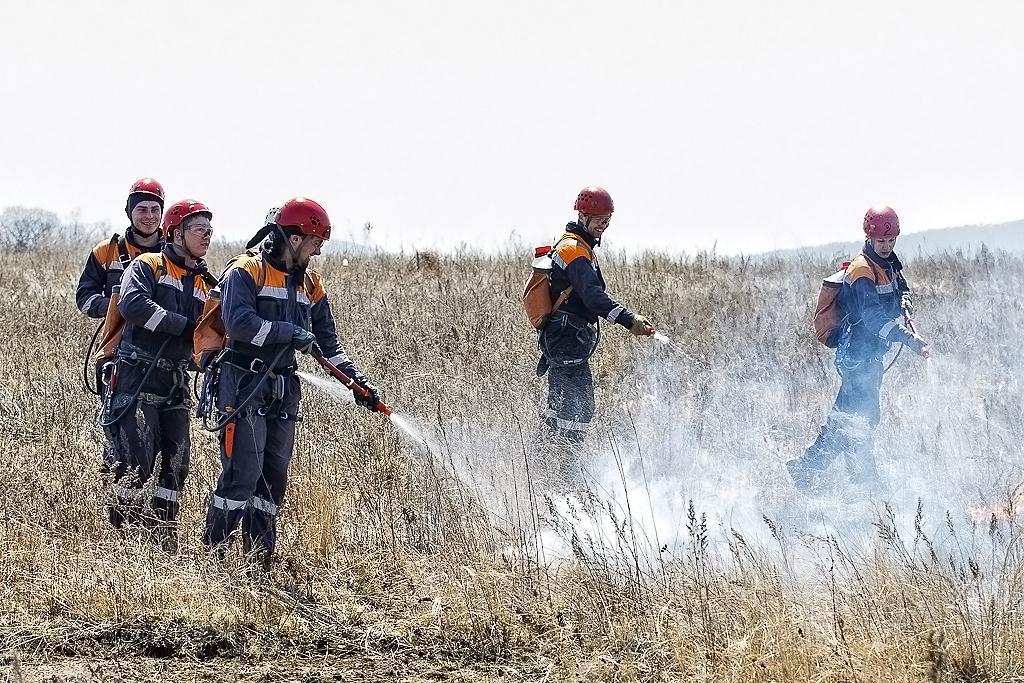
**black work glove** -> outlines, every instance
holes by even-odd
[[[376,412],[380,403],[379,390],[367,381],[364,380],[356,384],[367,391],[367,395],[362,395],[358,392],[354,392],[355,403],[372,411]]]
[[[302,353],[309,353],[312,349],[316,342],[315,336],[309,331],[299,326],[295,326],[293,332],[291,344],[294,349]]]

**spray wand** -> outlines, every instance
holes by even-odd
[[[371,396],[367,390],[355,383],[355,381],[339,369],[328,360],[324,356],[318,345],[314,344],[310,351],[310,355],[320,363],[329,374],[360,397],[366,397]],[[388,416],[392,415],[392,410],[379,399],[374,410]]]

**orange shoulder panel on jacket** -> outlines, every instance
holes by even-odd
[[[325,290],[323,286],[321,276],[316,272],[309,269],[308,274],[313,286],[313,291],[307,294],[309,297],[312,304],[318,303],[325,295]]]
[[[163,256],[162,253],[146,252],[137,256],[135,259],[149,265],[155,272],[161,264],[163,260]],[[168,259],[168,265],[173,267],[174,263],[169,260]]]
[[[849,282],[852,283],[859,279],[866,277],[875,283],[876,277],[875,272],[871,265],[868,263],[867,258],[864,254],[858,254],[851,262],[846,271],[846,276]]]
[[[582,257],[588,261],[592,261],[592,251],[583,244],[576,237],[565,241],[557,250],[558,257],[563,261],[566,266],[576,259]]]
[[[231,264],[225,273],[225,277],[231,270],[238,269],[242,269],[249,273],[249,274],[258,285],[261,280],[263,268],[263,264],[261,258],[245,255],[243,255]],[[267,268],[268,271],[273,269]]]
[[[118,258],[118,252],[116,244],[112,244],[108,238],[96,245],[93,250],[93,254],[97,261],[105,268]]]

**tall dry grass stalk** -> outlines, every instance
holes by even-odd
[[[920,326],[937,353],[929,365],[904,355],[887,377],[877,452],[891,489],[881,500],[859,501],[837,483],[834,495],[808,501],[792,490],[781,463],[804,448],[827,411],[837,386],[829,355],[809,334],[810,311],[819,281],[835,264],[822,259],[728,258],[713,255],[604,257],[612,293],[651,318],[678,346],[668,348],[608,327],[594,363],[600,415],[587,441],[586,492],[571,493],[552,480],[554,452],[538,437],[537,410],[545,385],[535,377],[536,343],[519,306],[526,259],[511,252],[502,256],[411,254],[320,261],[344,345],[392,406],[426,433],[429,452],[381,419],[308,386],[286,503],[280,519],[279,561],[267,576],[253,570],[244,556],[215,560],[199,543],[206,500],[218,473],[216,439],[195,428],[193,466],[184,497],[179,554],[162,553],[142,532],[114,532],[104,522],[105,489],[97,468],[100,444],[95,401],[80,388],[81,353],[94,325],[75,310],[72,296],[81,254],[52,250],[0,257],[0,416],[7,431],[0,450],[0,646],[12,668],[58,656],[170,657],[230,667],[255,662],[361,657],[411,670],[444,660],[471,679],[817,681],[998,681],[1024,676],[1022,556],[1013,489],[1021,480],[1021,258],[989,253],[908,258],[908,275],[919,292]],[[985,509],[978,523],[966,513],[971,504]],[[230,255],[223,248],[209,259],[218,266]]]

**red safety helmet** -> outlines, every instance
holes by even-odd
[[[614,209],[613,200],[608,192],[602,188],[595,186],[590,186],[580,191],[577,197],[574,210],[590,214],[603,215],[613,214]]]
[[[883,205],[871,207],[864,216],[863,227],[865,234],[869,237],[875,239],[883,239],[898,236],[900,232],[899,220],[895,212],[891,207]]]
[[[131,186],[129,194],[147,194],[155,197],[154,201],[158,201],[163,206],[165,199],[165,193],[164,189],[160,183],[154,179],[146,177],[137,181]]]
[[[323,207],[313,200],[303,197],[296,197],[284,203],[278,210],[274,219],[277,224],[283,228],[296,228],[302,235],[315,236],[325,240],[330,239],[331,229],[330,219]]]
[[[170,206],[164,215],[162,227],[165,240],[171,241],[171,230],[179,225],[188,217],[194,215],[205,215],[208,220],[212,220],[213,214],[207,206],[195,200],[182,200]]]

